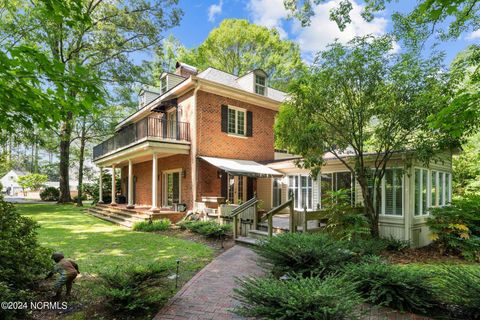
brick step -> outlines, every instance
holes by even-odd
[[[259,240],[257,239],[252,238],[248,237],[240,237],[242,236],[235,238],[235,242],[241,244],[250,246],[254,246],[258,245]]]
[[[131,215],[133,216],[127,215],[121,215],[111,210],[106,210],[103,208],[97,207],[93,207],[88,210],[88,212],[98,217],[105,217],[111,220],[108,220],[128,227],[132,227],[134,223],[148,220],[148,218],[142,218],[137,216]]]
[[[98,213],[92,210],[88,210],[87,213],[100,219],[114,223],[125,227],[130,228],[134,225],[129,221],[120,220],[110,216],[105,215],[101,213]]]
[[[143,218],[148,219],[149,217],[149,215],[147,214],[143,214],[132,211],[127,209],[121,208],[112,207],[107,205],[99,204],[97,204],[95,208],[97,208],[108,211],[116,213],[121,215],[125,215],[135,217]]]
[[[91,208],[90,211],[95,213],[99,214],[112,218],[117,219],[115,220],[127,221],[131,223],[137,222],[136,221],[136,219],[133,219],[130,217],[125,216],[116,214],[117,213],[112,212],[97,208]]]

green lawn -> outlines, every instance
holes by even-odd
[[[39,241],[42,245],[64,253],[66,257],[73,259],[79,264],[82,273],[96,274],[103,269],[113,269],[130,264],[148,264],[156,262],[162,262],[170,264],[174,267],[176,259],[180,259],[180,274],[184,280],[211,260],[213,256],[212,249],[202,244],[171,237],[148,233],[132,231],[128,229],[99,219],[83,213],[83,210],[71,205],[41,204],[22,204],[16,206],[22,214],[36,220],[41,226],[38,230]]]

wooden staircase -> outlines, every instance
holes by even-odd
[[[88,209],[87,212],[89,214],[104,220],[112,222],[129,228],[133,227],[134,223],[143,221],[147,221],[152,217],[148,214],[139,213],[131,210],[121,208],[117,208],[105,205],[99,205],[101,204],[95,206]]]
[[[259,241],[263,240],[281,233],[288,232],[300,232],[315,231],[321,229],[322,211],[296,211],[294,209],[294,199],[292,194],[289,200],[272,209],[261,217],[258,217],[257,212],[258,199],[255,197],[249,200],[232,211],[229,217],[233,220],[233,234],[236,242],[249,245],[257,245]],[[280,225],[274,225],[274,219],[280,219],[279,215],[285,215],[284,210],[288,208],[288,217],[280,218],[284,222]],[[288,226],[286,225],[285,220],[288,220]]]

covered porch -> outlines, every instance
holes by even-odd
[[[95,161],[100,168],[99,185],[99,205],[118,208],[125,212],[141,214],[147,214],[154,218],[161,215],[182,212],[186,210],[187,204],[182,202],[189,199],[182,199],[182,184],[186,184],[188,179],[184,179],[190,171],[190,143],[174,143],[147,141],[141,144],[108,156]],[[110,200],[107,204],[104,200],[103,171],[109,167],[112,171],[112,175]]]

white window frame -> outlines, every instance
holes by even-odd
[[[306,197],[307,207],[307,211],[311,211],[314,210],[314,185],[313,187],[314,182],[313,178],[308,174],[302,173],[299,173],[295,174],[291,174],[287,175],[288,183],[288,194],[290,191],[290,189],[297,189],[298,191],[298,206],[294,205],[294,209],[297,210],[302,210],[303,212],[304,208],[302,207],[298,207],[301,206],[301,198],[302,188],[301,181],[302,177],[307,177]],[[290,184],[290,177],[298,177],[298,179],[293,178],[294,184],[296,185],[292,186]],[[311,207],[308,207],[308,200],[310,196],[312,199],[311,203]],[[310,179],[310,189],[308,186],[308,179]],[[295,181],[297,181],[298,185],[295,184]]]
[[[386,211],[386,187],[385,185],[386,183],[385,174],[381,181],[381,210],[380,214],[381,216],[397,218],[402,218],[404,217],[405,205],[404,201],[405,179],[405,173],[404,171],[401,177],[401,185],[402,191],[401,200],[402,206],[401,211],[401,215],[395,214],[387,214]],[[386,168],[386,170],[403,170],[402,168],[394,167],[390,168]]]
[[[429,206],[431,202],[431,175],[430,173],[432,170],[420,167],[413,167],[413,199],[414,199],[412,212],[414,217],[418,218],[429,215]],[[424,213],[423,211],[423,196],[422,192],[423,186],[423,176],[426,172],[427,177],[426,198],[427,196],[426,204],[427,202],[426,208]],[[415,180],[416,169],[420,170],[421,174],[419,182],[420,182],[420,187],[419,198],[420,199],[416,199],[415,194],[416,187]],[[419,200],[419,211],[420,209],[419,215],[415,215],[415,204]],[[438,173],[437,175],[437,188],[438,186]]]
[[[264,75],[256,74],[255,72],[254,77],[254,92],[259,95],[266,96],[267,94],[267,77]],[[264,79],[264,83],[263,85],[257,82],[257,77],[263,78]],[[257,87],[262,88],[263,88],[263,94],[257,92]]]
[[[168,190],[167,181],[168,181],[167,176],[168,174],[179,173],[179,203],[183,202],[182,201],[182,172],[182,168],[178,168],[174,169],[162,171],[162,201],[163,207],[169,208],[168,203],[168,198],[167,200],[168,195],[167,188]]]
[[[166,92],[168,90],[168,86],[167,77],[166,75],[165,77],[163,77],[160,81],[161,92],[162,94]],[[165,83],[165,87],[164,85]]]
[[[246,109],[233,106],[228,106],[227,117],[227,133],[230,135],[238,136],[242,137],[246,137],[247,125],[247,111]],[[234,120],[235,124],[235,132],[230,132],[230,110],[234,110],[235,112]],[[238,115],[240,111],[244,114],[243,123],[243,134],[239,133]]]

